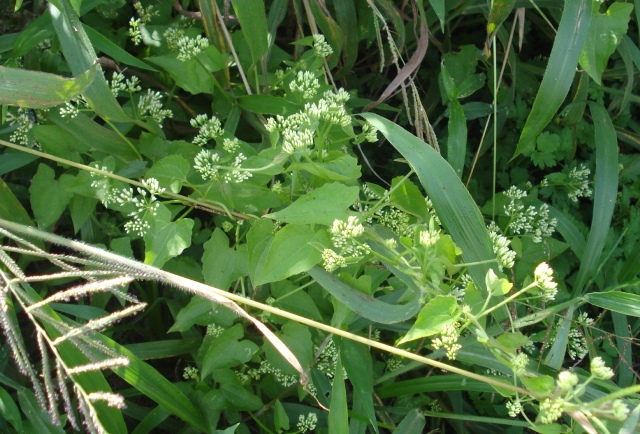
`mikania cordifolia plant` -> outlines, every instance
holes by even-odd
[[[632,9],[615,2],[605,14],[595,0],[586,15],[568,0],[557,24],[538,7],[527,8],[555,28],[554,50],[579,43],[567,36],[572,25],[588,40],[600,25],[612,34],[609,47],[586,46],[567,71],[552,51],[540,88],[530,90],[496,62],[510,59],[516,25],[525,31],[523,9],[489,7],[489,29],[484,52],[469,44],[450,49],[434,36],[459,13],[432,2],[400,6],[385,0],[354,2],[248,2],[237,0],[191,8],[179,2],[101,4],[87,12],[64,1],[47,6],[54,27],[41,30],[47,39],[0,52],[7,80],[19,80],[19,68],[71,73],[75,79],[41,75],[52,84],[48,94],[24,84],[20,98],[2,93],[5,146],[40,159],[37,163],[17,163],[14,178],[6,182],[0,216],[0,321],[7,344],[5,374],[17,369],[27,381],[0,381],[1,427],[20,432],[26,426],[53,431],[126,432],[128,428],[202,432],[406,432],[406,428],[474,430],[458,422],[460,411],[484,423],[540,432],[632,432],[640,413],[636,405],[638,389],[622,367],[630,364],[637,294],[632,293],[638,230],[620,227],[636,220],[632,157],[620,152],[609,112],[619,106],[616,128],[634,128],[627,114],[633,81],[623,91],[601,85],[608,58],[634,69],[626,29]],[[578,64],[582,69],[567,104],[545,84],[546,74],[573,75]],[[286,14],[298,23],[296,37],[283,44],[277,33]],[[626,97],[604,109],[602,91]],[[433,74],[424,65],[432,63],[431,42],[440,50]],[[159,415],[143,417],[125,409],[127,404]],[[521,72],[528,87],[537,82],[531,69]],[[365,75],[363,65],[394,77]],[[538,98],[546,102],[555,120],[540,111]],[[477,137],[470,127],[477,118],[485,130]],[[360,48],[374,48],[376,65]],[[480,13],[467,4],[461,17]]]

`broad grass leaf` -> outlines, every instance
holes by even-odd
[[[397,397],[408,395],[415,395],[423,393],[444,392],[455,391],[460,390],[470,392],[493,392],[494,390],[492,386],[474,379],[466,378],[456,374],[445,374],[434,376],[417,378],[409,380],[399,381],[386,384],[376,389],[376,393],[381,399]]]
[[[608,10],[603,15],[596,9],[590,23],[585,45],[580,55],[580,65],[598,85],[600,85],[602,75],[607,65],[609,58],[614,52],[621,39],[627,32],[631,13],[633,9],[633,4],[616,2],[609,6]]]
[[[318,224],[331,225],[335,219],[345,220],[352,214],[346,210],[358,199],[359,187],[349,187],[339,183],[322,184],[322,186],[301,197],[287,207],[277,212],[265,215],[264,217],[287,223],[308,224]]]
[[[361,115],[376,127],[407,160],[417,174],[441,221],[457,246],[461,249],[464,262],[471,263],[486,262],[482,264],[470,266],[468,271],[479,289],[486,294],[484,280],[487,272],[491,267],[497,272],[497,264],[486,263],[495,259],[488,233],[479,209],[453,169],[434,149],[398,125],[375,114],[368,113]]]
[[[394,434],[420,434],[424,432],[424,428],[426,424],[426,419],[424,415],[417,409],[412,409],[402,420],[395,430],[394,429]]]
[[[45,72],[25,70],[0,66],[0,105],[14,105],[27,108],[46,108],[59,105],[79,95],[89,87],[97,75],[97,65],[92,65],[74,78],[67,78]]]
[[[402,305],[394,305],[386,303],[355,289],[341,281],[339,278],[319,267],[314,267],[307,272],[312,277],[327,291],[331,294],[339,301],[355,313],[376,323],[390,324],[404,321],[414,316],[418,310],[420,305],[415,298],[406,304]]]
[[[264,2],[263,0],[232,0],[233,9],[235,11],[243,33],[248,44],[251,55],[253,65],[257,65],[263,55],[267,53],[269,47],[267,23]]]
[[[447,151],[447,160],[459,177],[462,177],[462,170],[463,172],[467,145],[467,126],[464,112],[461,105],[457,100],[452,100],[449,105],[449,119],[448,128]]]
[[[524,150],[531,149],[535,140],[551,120],[565,99],[569,91],[575,75],[579,57],[587,36],[592,14],[593,2],[581,0],[566,0],[563,12],[544,76],[514,153],[512,159],[521,154]]]
[[[301,107],[299,105],[284,98],[272,95],[262,94],[256,94],[254,95],[244,95],[237,98],[238,103],[241,108],[252,113],[287,116],[301,111]]]
[[[127,345],[125,347],[142,360],[153,360],[169,358],[196,353],[202,344],[202,338],[185,338],[181,339],[174,339],[145,342]]]
[[[552,346],[544,360],[545,365],[557,370],[561,369],[564,359],[565,359],[571,325],[573,321],[573,315],[575,308],[575,303],[569,306],[565,315],[560,322],[561,326],[557,329],[555,338]]]
[[[346,388],[344,378],[341,356],[339,355],[336,364],[330,403],[328,424],[329,432],[336,433],[349,433],[349,428],[348,410],[347,403]]]
[[[146,63],[133,56],[113,42],[101,33],[86,25],[85,24],[84,29],[93,46],[99,51],[119,62],[141,69],[157,72],[157,70]]]
[[[373,399],[373,364],[371,354],[368,347],[362,344],[346,339],[341,339],[339,344],[341,357],[349,380],[353,387],[352,404],[352,412],[365,415],[375,432],[379,432],[377,425]],[[352,418],[350,425],[353,427],[354,423],[364,424],[364,422]]]
[[[145,263],[160,268],[170,259],[179,255],[185,249],[191,245],[191,238],[194,221],[191,219],[183,218],[175,222],[171,221],[171,213],[164,205],[160,205],[151,228],[144,236],[145,244]]]
[[[337,80],[342,76],[349,73],[358,58],[359,26],[358,19],[358,15],[356,11],[356,2],[353,0],[335,0],[332,2],[335,10],[335,17],[338,25],[342,32],[343,42],[343,47],[342,64],[340,70],[335,74],[334,79]]]
[[[454,322],[453,315],[457,307],[457,302],[454,296],[436,296],[427,303],[420,311],[414,324],[404,337],[397,343],[400,344],[417,339],[434,335],[439,333],[443,326]]]
[[[25,388],[18,391],[18,401],[23,412],[29,422],[30,426],[34,432],[52,434],[64,434],[65,431],[59,426],[55,425],[51,422],[51,418],[48,413],[41,408],[34,394],[31,390]]]
[[[49,10],[61,49],[73,75],[78,75],[90,68],[94,65],[97,56],[78,16],[68,0],[60,0],[55,4],[49,2]],[[104,119],[121,122],[126,122],[130,120],[114,96],[100,68],[98,67],[96,77],[88,88],[84,91],[83,95],[93,110]]]
[[[640,295],[631,293],[617,292],[598,292],[585,295],[588,302],[593,305],[629,316],[640,317]]]
[[[288,225],[276,233],[273,241],[270,246],[264,263],[264,267],[253,284],[260,285],[281,280],[296,274],[307,271],[322,260],[321,253],[330,243],[328,232],[321,230],[317,230],[307,225]]]
[[[16,404],[10,394],[2,387],[0,387],[0,415],[3,419],[11,424],[15,428],[17,432],[23,432],[22,417],[20,412]]]
[[[573,289],[574,294],[581,294],[587,289],[586,285],[596,272],[611,224],[618,187],[618,145],[614,127],[609,115],[603,106],[594,102],[589,102],[589,106],[594,122],[596,153],[595,186],[593,196],[593,211],[590,232]]]

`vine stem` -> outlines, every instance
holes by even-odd
[[[513,385],[435,360],[354,334],[268,305],[242,296],[170,273],[140,262],[89,245],[52,234],[27,226],[0,219],[0,226],[8,230],[16,232],[69,248],[91,256],[100,258],[111,263],[116,263],[130,269],[135,276],[136,272],[142,279],[153,279],[177,288],[206,298],[237,312],[242,311],[241,316],[249,320],[270,340],[270,336],[279,340],[266,326],[242,310],[236,303],[240,303],[341,337],[436,368],[500,388],[539,398],[538,394]],[[295,357],[285,346],[286,350],[297,363]],[[287,358],[291,364],[291,359]]]

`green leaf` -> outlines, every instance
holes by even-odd
[[[176,317],[174,325],[169,329],[167,333],[176,332],[184,332],[196,324],[204,326],[214,323],[226,328],[231,327],[237,317],[231,310],[202,297],[198,296],[194,296],[188,304],[179,311]]]
[[[255,221],[247,234],[248,262],[248,270],[251,281],[256,284],[257,279],[262,273],[269,250],[274,238],[273,234],[274,230],[274,225],[269,219]]]
[[[222,229],[216,228],[211,237],[204,245],[204,253],[202,259],[204,280],[206,284],[226,290],[232,283],[240,277],[248,274],[247,267],[247,253],[245,249],[237,250],[229,247],[229,241]]]
[[[640,317],[640,295],[631,293],[615,292],[595,292],[586,295],[586,299],[591,304],[606,309],[626,315],[636,317]]]
[[[160,205],[151,228],[144,236],[145,244],[145,263],[160,268],[168,260],[179,255],[183,250],[191,245],[191,237],[194,221],[186,218],[181,219],[176,222],[171,222],[171,213],[164,205]]]
[[[415,184],[408,180],[405,180],[401,185],[397,185],[404,177],[397,177],[392,180],[392,187],[390,196],[390,200],[393,205],[403,211],[413,215],[419,218],[424,222],[429,222],[431,216],[426,205],[425,198],[423,194]]]
[[[0,105],[14,105],[27,108],[46,108],[59,105],[77,96],[86,90],[96,77],[97,66],[93,65],[75,78],[71,79],[48,73],[0,66]]]
[[[445,0],[429,0],[429,3],[433,9],[440,22],[440,28],[444,33],[445,21],[446,13]]]
[[[290,427],[289,419],[285,410],[280,400],[276,400],[274,407],[274,424],[276,432],[288,431]]]
[[[201,369],[200,378],[204,379],[215,369],[235,367],[247,363],[251,358],[259,349],[257,345],[248,340],[244,340],[240,341],[235,337],[227,333],[230,330],[226,330],[220,336],[215,339],[207,349],[201,364]]]
[[[245,389],[245,388],[238,384],[225,383],[220,387],[227,402],[228,408],[229,409],[241,411],[256,411],[263,407],[264,405],[262,401],[259,397]]]
[[[449,119],[448,128],[447,151],[447,160],[459,177],[462,177],[466,153],[467,141],[467,126],[464,112],[460,103],[456,100],[452,100],[449,105]]]
[[[34,217],[40,228],[47,228],[53,225],[60,217],[65,210],[73,194],[67,193],[67,188],[73,181],[73,177],[69,175],[62,175],[60,179],[56,181],[54,170],[45,164],[40,164],[29,189],[30,195],[31,206],[34,213]]]
[[[312,336],[308,327],[294,322],[289,322],[283,326],[281,332],[276,334],[282,341],[295,355],[303,367],[310,366],[313,362],[314,355],[312,341]],[[283,372],[284,374],[298,376],[297,371],[284,359],[279,351],[269,342],[265,339],[263,347],[264,353],[268,362],[275,368]]]
[[[485,279],[485,283],[490,294],[494,296],[498,296],[507,294],[511,289],[513,287],[513,283],[504,278],[499,278],[491,268],[487,273]]]
[[[289,171],[302,170],[306,171],[323,179],[330,181],[347,181],[360,178],[361,172],[357,159],[348,155],[344,155],[336,159],[328,162],[318,163],[292,163],[289,167]]]
[[[273,241],[270,246],[264,263],[264,267],[254,284],[258,285],[281,280],[293,275],[307,271],[322,260],[321,253],[330,243],[329,237],[326,231],[322,230],[317,231],[306,225],[288,225],[276,233]]]
[[[424,337],[439,334],[443,326],[454,322],[453,314],[456,310],[457,304],[455,297],[451,296],[436,296],[427,303],[420,311],[414,324],[404,337],[397,343],[400,344]]]
[[[491,6],[487,26],[487,40],[493,37],[493,36],[499,27],[506,19],[511,13],[513,9],[515,4],[515,0],[496,0],[491,2]]]
[[[526,388],[536,394],[544,397],[552,394],[555,388],[554,379],[547,375],[540,375],[542,376],[532,377],[521,376],[520,379]]]
[[[23,224],[29,226],[34,226],[33,222],[25,209],[6,183],[0,177],[0,218]],[[4,158],[7,154],[3,154]],[[37,243],[37,245],[41,245],[41,243]]]
[[[338,183],[322,184],[322,186],[301,197],[284,209],[264,216],[265,217],[287,223],[308,224],[318,224],[331,225],[335,219],[346,220],[351,214],[346,210],[358,199],[359,187],[350,187]]]
[[[172,193],[179,193],[183,184],[187,179],[187,175],[191,167],[190,163],[180,155],[170,155],[156,162],[145,174],[145,179],[154,178],[158,180],[161,187],[169,189]]]
[[[579,56],[587,36],[592,14],[592,0],[565,0],[565,5],[551,53],[543,79],[517,145],[513,159],[527,149],[530,149],[539,133],[544,129],[551,120],[568,94],[575,75]]]
[[[377,323],[388,324],[396,323],[404,321],[414,316],[420,307],[418,301],[414,298],[404,305],[394,305],[378,300],[367,294],[357,290],[346,284],[337,277],[319,267],[314,267],[307,272],[313,278],[326,290],[344,305],[361,316]]]
[[[362,116],[374,125],[407,160],[417,174],[441,221],[457,246],[461,249],[464,262],[471,263],[485,262],[478,265],[469,266],[469,272],[477,287],[486,294],[484,280],[487,272],[491,267],[497,272],[497,265],[486,262],[495,260],[490,239],[479,209],[453,169],[436,151],[424,142],[394,123],[374,114],[367,113]]]
[[[18,399],[22,410],[34,431],[39,433],[64,434],[64,430],[60,427],[52,423],[49,414],[43,410],[38,403],[35,396],[31,390],[27,389],[18,390]]]
[[[593,212],[590,232],[573,288],[574,294],[582,294],[589,280],[593,278],[598,266],[610,227],[616,200],[618,185],[618,145],[614,127],[609,115],[603,106],[594,102],[589,102],[589,106],[594,122],[596,153],[595,185],[593,197]]]
[[[633,5],[629,3],[614,2],[609,7],[605,14],[601,14],[596,7],[588,29],[587,39],[580,55],[580,65],[597,84],[601,84],[602,75],[607,65],[609,58],[613,53],[627,31],[631,13],[633,9]]]
[[[168,73],[178,86],[194,95],[202,93],[208,94],[212,94],[216,85],[215,79],[212,75],[197,58],[192,58],[185,61],[178,60],[176,54],[166,54],[166,55],[147,57],[145,60],[162,68]],[[215,47],[209,46],[206,50],[215,50]]]
[[[346,390],[343,373],[343,369],[340,354],[337,360],[333,382],[329,412],[329,417],[328,424],[329,432],[338,433],[348,433],[349,431],[348,409],[347,404]]]

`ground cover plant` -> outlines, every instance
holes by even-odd
[[[640,259],[638,77],[640,54],[639,2],[561,1],[340,0],[102,1],[59,0],[2,5],[0,48],[0,278],[0,322],[4,335],[0,356],[0,432],[215,433],[399,433],[450,432],[635,433],[640,411],[637,364]]]

